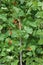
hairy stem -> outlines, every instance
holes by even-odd
[[[22,65],[22,51],[20,51],[20,65]],[[19,20],[19,30],[21,30],[21,24]],[[20,39],[20,48],[22,45],[21,36]]]

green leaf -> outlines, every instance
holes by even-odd
[[[33,51],[37,50],[36,49],[36,45],[30,45],[30,47],[32,50]]]
[[[2,30],[3,26],[1,24],[0,26],[0,30]]]
[[[7,20],[6,15],[7,14],[0,14],[0,19],[3,19],[1,20],[6,21]]]
[[[13,38],[18,37],[18,35],[16,31],[12,31],[12,33],[11,37]]]
[[[40,38],[40,40],[38,42],[39,45],[43,45],[43,38]]]
[[[43,18],[43,11],[40,11],[36,13],[38,14],[34,15],[38,18]]]
[[[32,52],[28,52],[25,54],[31,57],[32,56]]]
[[[5,35],[4,34],[0,34],[0,41],[3,41],[5,39]]]
[[[24,29],[27,33],[32,34],[33,30],[34,29],[24,26]]]
[[[25,1],[26,0],[19,0],[22,5]]]
[[[15,60],[15,61],[10,64],[12,65],[18,65],[18,61],[20,60]]]

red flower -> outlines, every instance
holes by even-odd
[[[12,40],[8,40],[10,41],[7,43],[12,44]]]
[[[8,32],[11,34],[9,35],[12,35],[12,31]]]
[[[33,50],[29,47],[29,48],[26,49],[29,51]]]
[[[16,24],[17,24],[17,20],[14,20],[13,23]]]

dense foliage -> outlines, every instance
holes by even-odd
[[[43,0],[0,0],[0,65],[19,65],[20,60],[19,59],[20,55],[20,51],[22,51],[22,56],[23,60],[22,61],[24,65],[43,65]],[[18,25],[19,21],[21,22],[21,26],[22,26],[21,30],[19,30],[19,23]],[[20,37],[21,39],[22,44],[20,48]]]

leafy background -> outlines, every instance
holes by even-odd
[[[19,60],[20,62],[19,58],[21,49],[22,51],[22,55],[23,61],[22,59],[23,65],[43,65],[43,0],[0,0],[0,64],[3,65],[19,65]],[[17,21],[20,20],[22,27],[21,32],[18,28],[18,24]],[[19,38],[20,40],[20,36],[22,40],[22,45],[20,48],[20,42]]]

